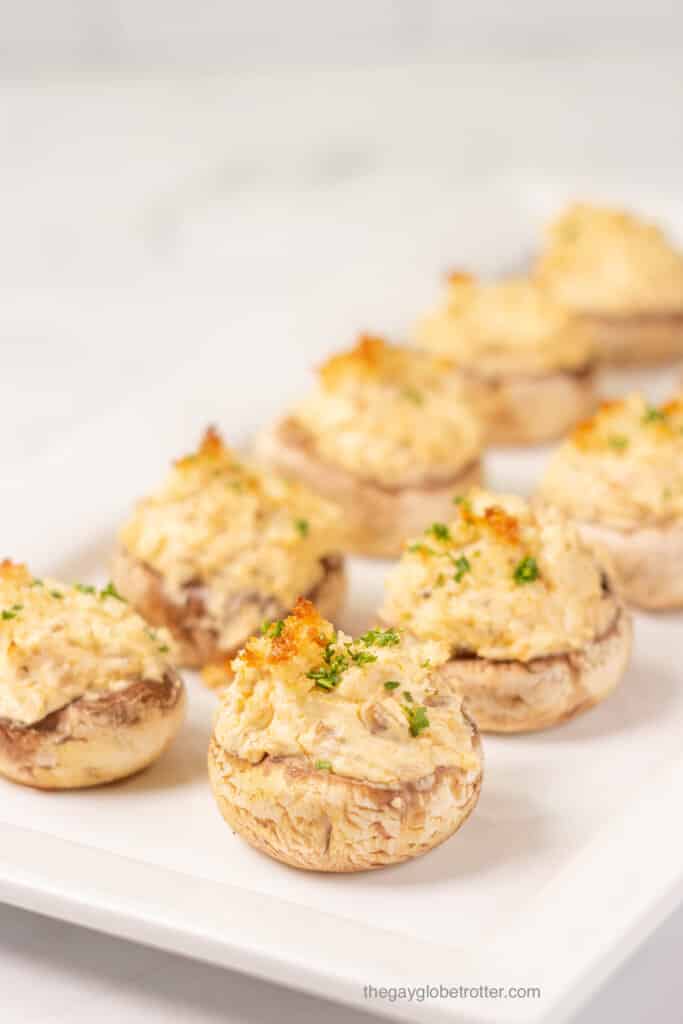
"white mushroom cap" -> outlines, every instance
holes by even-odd
[[[523,731],[555,724],[601,700],[614,688],[623,674],[631,648],[630,619],[613,592],[607,575],[561,511],[540,501],[528,504],[520,498],[475,492],[461,502],[457,516],[450,524],[437,523],[411,544],[389,578],[381,619],[406,631],[419,645],[429,640],[447,645],[448,656],[435,666],[435,677],[466,698],[468,710],[482,731]]]
[[[652,609],[681,606],[683,599],[683,402],[679,397],[660,406],[653,406],[637,393],[620,400],[604,403],[599,412],[575,430],[553,455],[540,486],[540,493],[571,516],[585,541],[611,566],[616,587],[625,599],[636,605]]]
[[[150,622],[167,627],[176,637],[180,662],[193,668],[233,655],[265,619],[279,616],[291,608],[301,593],[326,602],[329,613],[334,613],[344,594],[344,574],[339,552],[340,538],[340,510],[308,489],[242,462],[225,444],[213,428],[208,429],[197,452],[176,461],[160,489],[141,501],[121,530],[112,573],[118,588]]]
[[[183,717],[185,701],[183,684],[172,665],[170,638],[163,631],[155,632],[125,603],[112,584],[101,590],[79,584],[73,586],[32,577],[25,567],[6,561],[0,564],[0,773],[17,782],[50,790],[95,785],[137,772],[157,758],[177,732]]]
[[[293,866],[324,871],[354,871],[395,863],[424,852],[446,839],[461,825],[476,803],[483,771],[478,735],[452,690],[435,684],[423,649],[406,645],[395,630],[373,630],[356,641],[335,633],[308,602],[301,601],[287,620],[275,624],[261,637],[252,639],[233,664],[234,676],[217,714],[209,754],[210,781],[220,810],[229,824],[254,846]]]

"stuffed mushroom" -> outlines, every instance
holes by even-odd
[[[565,510],[588,543],[609,558],[618,588],[629,603],[649,609],[683,607],[683,401],[680,397],[659,406],[648,403],[642,396],[635,394],[624,399],[604,403],[598,414],[578,427],[552,458],[540,488],[541,494]]]
[[[338,503],[344,511],[347,548],[367,555],[392,556],[399,553],[402,539],[445,512],[454,494],[481,480],[481,430],[448,361],[389,344],[380,339],[366,336],[351,351],[332,357],[320,370],[318,387],[285,418],[259,438],[256,451],[263,460],[285,474],[296,477]]]
[[[100,590],[79,583],[73,586],[34,577],[25,567],[6,561],[0,563],[0,773],[12,781],[47,790],[90,787],[132,775],[156,760],[176,735],[183,718],[185,702],[184,685],[170,661],[170,638],[162,631],[154,632],[122,599],[112,584]]]
[[[230,826],[254,847],[285,863],[300,868],[331,872],[352,872],[400,862],[424,853],[448,838],[460,827],[477,802],[482,776],[482,759],[477,729],[463,712],[460,698],[435,678],[431,667],[444,654],[440,644],[408,645],[396,629],[372,630],[355,640],[335,631],[310,603],[302,599],[288,618],[273,623],[261,637],[251,639],[233,664],[234,677],[217,714],[209,751],[209,778],[219,809]]]
[[[346,585],[343,561],[338,553],[340,544],[340,517],[337,509],[304,487],[246,465],[223,442],[217,431],[209,428],[198,451],[177,461],[160,490],[139,502],[130,520],[121,529],[112,572],[116,587],[151,624],[167,627],[175,639],[179,663],[192,668],[230,661],[245,642],[267,620],[286,614],[301,593],[318,602],[328,616],[333,616],[343,600]]]
[[[683,254],[674,247],[660,228],[623,211],[576,204],[567,209],[549,228],[547,245],[538,262],[536,276],[543,287],[576,314],[590,333],[601,361],[619,364],[651,364],[683,357]]]
[[[624,673],[631,647],[631,622],[602,567],[559,510],[536,500],[529,504],[517,496],[495,496],[476,490],[458,504],[455,516],[449,523],[435,523],[426,533],[409,543],[400,562],[389,576],[381,618],[418,642],[446,643],[449,659],[435,670],[435,678],[467,698],[466,705],[481,731],[516,732],[540,729],[559,723],[603,700],[616,686]]]
[[[442,307],[422,322],[418,329],[418,341],[426,349],[451,359],[456,363],[467,392],[485,423],[488,441],[502,445],[523,445],[543,442],[563,434],[571,425],[587,415],[595,405],[593,350],[587,333],[564,308],[548,297],[531,280],[515,279],[494,283],[479,282],[472,275],[456,272],[449,276],[448,294]]]

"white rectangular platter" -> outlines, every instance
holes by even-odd
[[[22,906],[408,1020],[474,1022],[563,1021],[628,952],[634,948],[683,895],[683,756],[683,682],[680,665],[681,617],[638,615],[634,659],[622,687],[604,705],[558,729],[527,737],[485,738],[486,776],[479,808],[459,834],[430,855],[401,867],[355,876],[328,877],[289,870],[251,850],[224,825],[213,804],[206,777],[205,754],[215,698],[189,673],[190,707],[187,724],[171,751],[149,771],[120,784],[80,793],[46,794],[0,782],[0,899]],[[1,493],[3,552],[29,562],[34,571],[74,580],[104,580],[115,528],[131,502],[159,479],[169,458],[193,446],[201,425],[213,415],[232,439],[241,440],[263,414],[275,412],[277,382],[254,409],[198,367],[171,378],[156,397],[138,398],[71,439],[69,446],[27,467],[24,480],[8,484]],[[541,999],[428,998],[424,1002],[364,1000],[364,987],[536,986]],[[349,609],[339,623],[351,631],[368,622],[379,601],[385,565],[354,561]],[[533,487],[547,452],[491,454],[488,466],[492,486],[526,491]],[[645,381],[659,392],[674,384],[673,374]]]

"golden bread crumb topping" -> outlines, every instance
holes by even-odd
[[[479,759],[473,747],[473,729],[462,713],[460,698],[432,680],[432,669],[444,661],[448,651],[440,644],[408,644],[396,629],[372,629],[355,640],[335,630],[308,601],[300,600],[289,618],[268,624],[261,636],[251,639],[232,665],[234,679],[224,692],[215,723],[214,739],[225,751],[255,764],[267,757],[303,757],[311,770],[389,785],[427,777],[437,768],[451,766],[478,773]]]
[[[528,503],[519,497],[474,490],[457,502],[452,522],[432,524],[422,536],[407,542],[402,558],[388,578],[381,618],[421,639],[445,643],[453,654],[526,661],[539,657],[581,649],[604,632],[613,616],[612,600],[604,593],[602,571],[572,526],[558,509],[539,502]]]
[[[165,596],[182,604],[191,588],[200,593],[205,606],[206,627],[219,630],[222,647],[229,648],[259,626],[268,607],[289,609],[300,594],[309,592],[323,579],[326,569],[322,559],[338,550],[340,538],[340,515],[336,507],[301,485],[243,464],[212,428],[206,434],[197,452],[177,461],[160,489],[140,502],[120,532],[120,542],[128,553],[161,575]]]
[[[112,584],[100,589],[84,584],[72,585],[34,577],[25,566],[6,560],[0,564],[0,717],[26,725],[34,724],[52,712],[81,697],[94,699],[123,689],[141,680],[160,681],[171,671],[172,641],[164,629],[151,630],[118,594]]]
[[[485,375],[508,374],[533,375],[582,368],[591,362],[593,354],[589,333],[566,310],[529,279],[510,279],[493,283],[481,282],[471,275],[455,272],[449,276],[447,297],[442,307],[423,321],[419,328],[419,341],[425,348],[452,359],[461,367]]]
[[[537,278],[558,299],[577,312],[618,315],[636,315],[640,313],[679,313],[683,311],[683,255],[674,248],[661,229],[622,210],[606,209],[584,204],[571,205],[549,228],[547,246],[537,266]]]
[[[379,338],[363,335],[353,349],[333,357],[320,369],[318,385],[311,395],[294,409],[291,420],[306,432],[321,459],[342,467],[355,475],[387,485],[407,485],[433,479],[448,479],[478,457],[481,449],[481,430],[448,361],[387,343]]]
[[[680,520],[683,516],[683,398],[677,397],[661,405],[650,404],[642,395],[633,394],[621,400],[604,402],[595,416],[579,425],[552,457],[541,485],[543,495],[565,509],[575,518],[589,522],[599,522],[616,527],[634,527]]]

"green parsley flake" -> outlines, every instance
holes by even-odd
[[[515,568],[513,575],[514,580],[518,584],[525,584],[535,581],[539,575],[539,570],[536,560],[531,556],[525,556],[518,564]]]
[[[16,618],[19,612],[23,610],[23,605],[19,604],[15,604],[8,609],[3,610],[0,616],[3,620],[7,621]]]
[[[126,599],[118,592],[112,581],[109,581],[107,585],[100,591],[99,596],[101,600],[103,600],[110,597],[125,603]]]
[[[615,434],[608,436],[607,442],[610,447],[616,451],[624,451],[629,445],[629,438],[623,435]]]
[[[440,587],[444,585],[446,581],[446,577],[443,573],[439,573],[436,579],[435,586]]]
[[[56,599],[62,599],[63,597],[63,593],[57,590],[51,590],[50,593],[51,596]]]
[[[356,665],[361,667],[366,664],[367,664],[377,661],[377,656],[368,651],[358,650],[354,649],[349,643],[346,648],[351,659]]]
[[[661,422],[665,420],[666,416],[665,412],[654,406],[648,406],[642,417],[642,424],[650,424],[656,422]]]
[[[410,691],[404,690],[403,692],[403,696],[406,701],[411,704],[414,702],[413,697]]]
[[[361,636],[361,642],[367,646],[377,646],[381,647],[394,646],[400,644],[400,636],[396,630],[392,628],[384,630],[378,629],[370,630]]]
[[[417,405],[421,405],[425,402],[423,396],[419,390],[413,387],[405,387],[402,392],[403,397]]]
[[[323,664],[307,672],[307,678],[312,679],[319,688],[328,691],[335,689],[339,684],[344,671],[349,667],[348,656],[335,650],[336,637],[326,645],[323,657]]]
[[[315,768],[319,770],[328,771],[332,771],[332,765],[330,760],[316,760],[315,764]]]
[[[272,639],[274,639],[280,636],[284,628],[284,620],[280,619],[274,621],[266,620],[262,625],[261,630],[264,635]]]
[[[81,583],[75,583],[73,588],[80,592],[86,594],[93,594],[96,592],[96,588],[94,586]]]
[[[450,531],[447,525],[443,523],[435,522],[424,532],[431,535],[441,542],[445,542],[451,539]]]
[[[42,579],[38,578],[33,578],[33,579],[30,584],[31,587],[35,587],[38,586],[40,587],[44,586],[43,581]]]
[[[303,538],[307,537],[310,531],[310,525],[308,520],[304,518],[298,518],[294,520],[294,524],[301,537]]]
[[[410,732],[413,737],[419,736],[420,732],[429,727],[430,724],[425,706],[404,706],[403,709],[408,720]]]
[[[396,689],[400,686],[400,682],[392,680],[384,682],[384,686],[388,691],[392,691]]]
[[[457,558],[454,563],[456,570],[454,577],[455,582],[461,582],[465,574],[471,571],[471,565],[467,557],[463,555]]]

